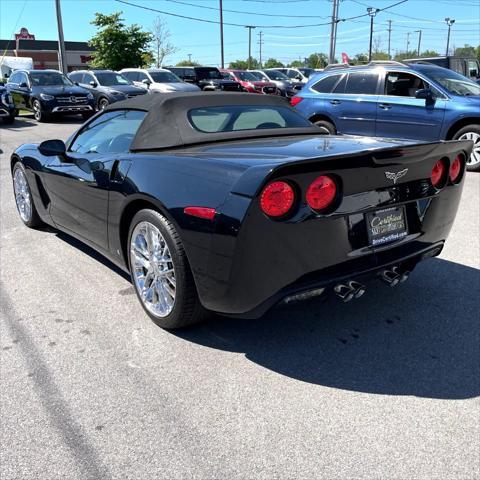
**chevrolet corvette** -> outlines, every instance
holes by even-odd
[[[19,146],[10,157],[16,206],[24,225],[34,228],[47,224],[82,240],[129,273],[140,303],[148,315],[161,327],[173,330],[199,321],[209,312],[257,319],[273,306],[329,293],[346,302],[362,296],[375,278],[393,286],[405,281],[419,261],[440,254],[454,221],[463,188],[466,160],[472,151],[472,141],[454,141],[421,143],[375,138],[321,135],[321,130],[307,121],[279,97],[220,92],[211,94],[190,93],[142,96],[112,104],[86,122],[67,141],[53,140]]]

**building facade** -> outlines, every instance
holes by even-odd
[[[0,40],[0,58],[4,56],[29,57],[33,59],[34,69],[59,69],[59,63],[58,40],[37,40],[26,28],[22,28],[18,34],[15,34],[15,38],[10,40]],[[87,42],[76,42],[66,41],[65,46],[68,71],[88,68],[88,62],[91,60],[94,49],[89,46]]]

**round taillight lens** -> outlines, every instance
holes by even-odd
[[[431,173],[431,180],[432,184],[435,188],[439,188],[441,185],[443,179],[444,179],[446,171],[446,162],[442,159],[438,161],[437,161],[434,166]]]
[[[332,204],[336,197],[337,191],[337,186],[335,181],[330,176],[323,175],[316,178],[309,186],[306,193],[306,199],[309,206],[315,210],[323,210],[327,208]]]
[[[462,170],[462,166],[463,160],[462,158],[459,154],[454,160],[451,165],[449,174],[451,182],[454,183],[458,181]]]
[[[287,183],[283,181],[274,181],[267,185],[263,190],[260,197],[260,205],[263,212],[270,217],[280,217],[288,213],[294,204],[295,196],[293,188]]]

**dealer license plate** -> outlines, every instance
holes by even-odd
[[[399,207],[389,208],[366,214],[367,231],[370,245],[380,245],[395,241],[407,236],[407,229],[405,217],[405,210],[403,206]]]

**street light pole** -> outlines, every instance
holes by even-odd
[[[369,51],[369,63],[372,59],[372,50],[373,38],[374,18],[379,10],[377,9],[372,7],[368,7],[367,10],[368,14],[370,17],[370,30]]]
[[[411,32],[407,32],[407,38],[406,51],[407,55],[409,51],[410,37]]]
[[[422,30],[419,30],[414,32],[419,34],[418,39],[417,56],[420,57],[421,40],[422,36]]]
[[[56,11],[58,32],[59,44],[59,69],[62,73],[66,74],[68,72],[68,68],[66,56],[64,38],[62,21],[60,0],[55,0]]]
[[[448,17],[446,18],[445,19],[446,24],[447,22],[448,28],[447,42],[446,51],[446,56],[448,56],[449,52],[450,35],[451,31],[451,27],[455,22],[455,20]]]
[[[223,70],[224,66],[224,46],[223,25],[223,4],[222,0],[219,0],[219,4],[220,22],[220,33],[221,53],[221,67]]]
[[[254,26],[246,26],[245,28],[249,29],[248,30],[248,53],[247,68],[250,69],[251,67],[251,35],[252,29],[257,28]]]
[[[263,41],[262,36],[263,38],[263,33],[261,30],[258,35],[259,35],[259,60],[260,68],[262,68],[262,49]]]
[[[391,23],[392,25],[392,20],[388,20],[389,25],[388,32],[388,58],[391,59],[391,34],[392,30]]]

